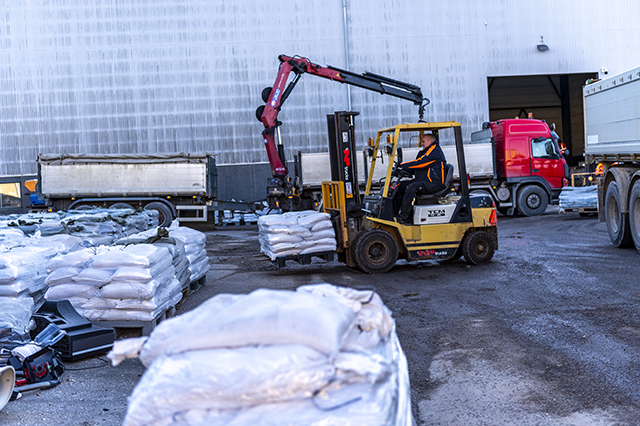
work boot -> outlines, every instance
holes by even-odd
[[[401,224],[406,225],[411,225],[411,223],[409,219],[401,216],[397,216],[396,221]]]

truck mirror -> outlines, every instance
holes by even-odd
[[[386,145],[385,146],[385,150],[386,154],[390,156],[392,153],[392,147],[393,149],[392,145],[388,144]]]
[[[397,150],[396,156],[397,162],[397,164],[399,164],[403,162],[403,155],[402,148],[398,147]]]

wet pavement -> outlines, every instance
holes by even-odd
[[[208,234],[207,247],[212,267],[207,276],[207,284],[187,299],[177,313],[189,310],[218,293],[247,293],[257,288],[294,289],[299,285],[325,282],[357,288],[374,288],[393,312],[400,340],[409,362],[413,410],[418,425],[640,425],[640,285],[636,271],[640,256],[634,249],[620,250],[611,245],[604,224],[591,217],[581,217],[576,213],[560,215],[553,206],[541,217],[499,217],[499,249],[490,264],[472,267],[463,260],[451,262],[400,262],[386,275],[369,275],[346,268],[342,263],[316,260],[309,266],[290,262],[281,270],[259,253],[256,225],[201,228]],[[25,394],[21,400],[9,403],[0,414],[0,425],[120,425],[126,412],[126,399],[145,370],[137,360],[129,360],[114,369],[100,357],[68,364],[60,387]]]

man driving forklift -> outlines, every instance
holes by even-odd
[[[416,176],[412,181],[400,181],[393,198],[393,203],[394,213],[397,217],[398,222],[404,224],[412,224],[413,202],[416,196],[435,193],[445,188],[445,172],[446,160],[443,152],[436,138],[433,134],[423,134],[420,140],[422,149],[418,153],[414,160],[401,163],[399,166],[400,171]]]

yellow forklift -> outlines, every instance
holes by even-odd
[[[331,215],[336,231],[338,260],[350,267],[356,267],[368,273],[384,273],[390,270],[400,258],[409,261],[431,259],[442,260],[457,259],[463,256],[470,264],[482,264],[490,261],[498,247],[496,210],[492,198],[485,194],[470,194],[468,184],[460,122],[440,122],[404,124],[378,130],[375,140],[370,139],[364,153],[366,184],[364,195],[360,197],[355,153],[354,122],[355,112],[337,112],[332,116],[328,116],[332,181],[322,182],[323,209]],[[397,165],[402,162],[402,149],[399,143],[409,146],[426,133],[434,134],[438,140],[454,141],[457,159],[447,157],[446,188],[438,193],[420,196],[414,200],[413,224],[401,224],[394,219],[393,202],[394,189],[400,180],[405,179]],[[458,179],[454,178],[456,164]],[[382,169],[387,158],[386,170]]]

